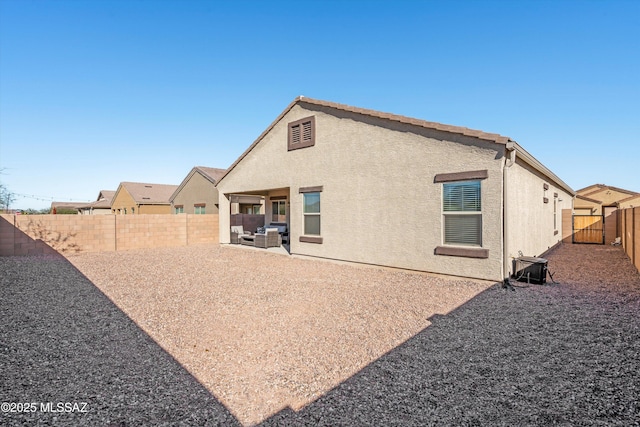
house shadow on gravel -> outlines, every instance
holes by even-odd
[[[640,329],[638,318],[640,298],[600,298],[563,285],[563,276],[557,275],[558,285],[536,286],[509,291],[495,285],[446,315],[433,316],[431,325],[300,410],[285,409],[258,424],[262,426],[364,426],[583,425],[636,425],[640,419],[640,408],[637,397],[640,386]],[[237,426],[241,424],[217,399],[62,256],[0,258],[0,402],[36,403],[36,412],[0,412],[0,425],[136,426],[140,425]],[[68,412],[43,411],[41,403],[57,410],[57,403],[79,404]]]
[[[560,275],[558,284],[536,285],[511,291],[495,285],[446,315],[432,317],[433,324],[372,363],[315,401],[297,411],[286,408],[263,422],[260,426],[365,426],[374,425],[397,426],[514,426],[580,425],[617,426],[637,425],[640,420],[640,405],[637,398],[640,388],[640,325],[637,314],[640,310],[640,282],[630,269],[624,293],[617,295],[613,292],[606,298],[576,290],[576,285],[565,286]],[[629,287],[635,289],[635,298],[629,298]]]
[[[35,257],[0,257],[0,401],[16,403],[7,407],[4,403],[0,415],[0,425],[138,426],[142,425],[229,426],[240,425],[230,412],[175,360],[133,322],[81,273],[59,254]]]

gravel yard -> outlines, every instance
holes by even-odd
[[[286,407],[298,409],[316,399],[376,359],[428,326],[430,316],[448,312],[491,285],[487,282],[448,279],[421,274],[300,259],[237,247],[199,246],[184,248],[90,254],[71,257],[70,261],[146,332],[212,392],[243,424],[254,424]]]
[[[514,292],[489,283],[287,257],[249,249],[207,246],[76,255],[68,258],[77,270],[61,257],[1,258],[0,339],[1,401],[88,402],[89,413],[2,413],[0,424],[18,425],[39,420],[41,424],[116,425],[409,425],[640,425],[640,378],[640,277],[619,247],[564,245],[548,256],[557,285],[518,287]]]

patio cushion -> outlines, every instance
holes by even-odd
[[[280,234],[285,233],[287,232],[287,228],[286,224],[270,224],[265,228],[277,228]]]
[[[231,232],[238,233],[236,234],[242,235],[240,234],[245,234],[244,230],[242,225],[237,225],[235,226],[231,226]]]

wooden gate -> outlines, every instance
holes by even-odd
[[[600,215],[573,215],[573,234],[572,243],[578,243],[604,244],[604,216]]]

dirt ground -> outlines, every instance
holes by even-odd
[[[373,361],[430,325],[429,318],[435,314],[445,314],[493,284],[488,282],[447,278],[424,274],[299,259],[242,248],[209,245],[204,246],[73,255],[69,260],[120,308],[203,384],[245,425],[257,423],[286,407],[298,409],[311,402]]]

